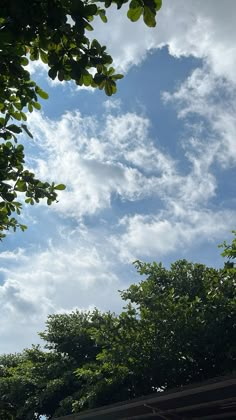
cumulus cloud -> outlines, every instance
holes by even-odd
[[[236,87],[226,79],[217,77],[210,71],[208,67],[204,66],[203,68],[197,68],[182,84],[174,93],[166,92],[163,93],[163,98],[166,103],[172,103],[176,108],[179,117],[187,120],[193,116],[197,116],[198,120],[197,124],[199,129],[197,134],[203,139],[196,144],[196,151],[205,147],[205,152],[203,156],[208,156],[212,161],[216,160],[222,165],[227,167],[236,163],[236,125],[235,121],[236,103],[235,97],[236,91]]]
[[[236,11],[236,4],[234,0],[230,0],[225,3],[221,1],[207,0],[203,2],[200,0],[179,0],[170,3],[168,0],[164,0],[162,8],[158,14],[158,20],[157,27],[153,29],[147,28],[141,20],[135,23],[131,23],[127,18],[125,8],[119,12],[114,8],[108,10],[108,24],[104,25],[96,20],[94,36],[101,40],[108,48],[114,58],[116,65],[123,71],[127,71],[132,65],[140,63],[146,56],[147,52],[164,46],[168,46],[170,54],[176,57],[189,56],[191,55],[205,60],[213,70],[216,75],[226,77],[231,81],[236,82],[235,70],[236,60],[236,40],[234,16]]]
[[[233,228],[236,214],[234,211],[218,211],[185,209],[174,202],[168,211],[163,211],[156,215],[141,215],[127,216],[122,219],[120,223],[124,231],[123,233],[111,237],[111,242],[116,249],[121,261],[130,263],[136,259],[154,258],[158,260],[169,254],[176,252],[177,249],[179,253],[185,249],[201,244],[210,240],[219,240],[227,234],[229,227]]]
[[[120,114],[117,118],[110,114],[106,115],[105,120],[100,124],[95,118],[83,117],[77,111],[65,113],[59,121],[53,121],[35,113],[30,118],[31,129],[34,134],[37,144],[41,149],[42,157],[35,159],[31,162],[35,167],[36,172],[41,178],[56,180],[67,184],[67,190],[61,194],[60,203],[54,208],[60,212],[77,218],[90,214],[94,214],[103,209],[110,207],[113,195],[117,195],[124,201],[132,201],[147,197],[153,194],[159,194],[159,185],[168,183],[168,177],[175,174],[175,164],[173,159],[159,150],[157,146],[149,136],[149,123],[148,119],[133,113]]]
[[[211,201],[217,194],[217,180],[212,167],[219,158],[230,163],[231,155],[219,153],[220,147],[219,139],[212,136],[216,131],[214,125],[209,131],[207,140],[195,137],[186,139],[182,145],[183,154],[188,162],[189,170],[182,173],[177,167],[174,157],[158,148],[158,141],[151,139],[149,134],[150,122],[147,118],[134,113],[119,113],[115,116],[108,112],[101,123],[94,118],[84,117],[78,112],[65,113],[59,121],[53,121],[36,114],[30,118],[36,134],[36,140],[46,152],[44,159],[36,160],[37,169],[44,178],[50,177],[67,183],[68,191],[61,194],[60,202],[54,209],[61,214],[71,216],[78,220],[85,215],[94,215],[111,206],[113,194],[120,196],[124,207],[130,201],[148,200],[157,197],[160,201],[156,214],[148,215],[142,214],[126,215],[120,222],[124,232],[111,235],[111,245],[118,249],[125,260],[135,258],[139,255],[154,255],[160,249],[156,242],[150,241],[150,237],[157,237],[163,254],[174,251],[179,248],[179,240],[183,246],[190,245],[194,238],[204,241],[216,237],[220,239],[232,224],[235,214],[227,209],[220,211],[212,208]],[[201,113],[203,105],[198,108],[196,96],[202,97],[203,103],[215,90],[215,83],[210,84],[202,78],[202,83],[191,84],[193,75],[173,94],[168,93],[164,95],[166,101],[173,101],[180,110],[180,116],[186,118],[189,113]],[[189,95],[189,89],[193,89],[193,96]],[[197,96],[196,90],[201,91]],[[213,137],[209,143],[209,136]]]
[[[0,352],[11,351],[17,351],[28,345],[30,340],[38,341],[37,332],[43,329],[46,318],[49,313],[69,311],[73,308],[87,309],[95,306],[103,310],[113,309],[120,310],[121,303],[117,289],[125,287],[114,272],[112,264],[108,257],[109,251],[105,252],[105,241],[102,247],[96,246],[95,241],[87,231],[78,229],[73,233],[64,231],[64,239],[61,235],[61,245],[51,244],[45,249],[39,249],[26,254],[23,261],[19,258],[18,264],[8,269],[5,275],[5,280],[0,288],[1,322],[0,331],[1,337]],[[9,260],[8,253],[1,253],[2,261]]]

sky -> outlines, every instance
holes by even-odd
[[[102,310],[120,311],[123,305],[118,292],[140,280],[132,263],[136,260],[161,262],[168,267],[173,262],[182,258],[220,268],[224,264],[217,244],[232,238],[231,231],[235,229],[236,211],[235,189],[236,139],[236,37],[235,24],[236,4],[235,0],[176,0],[172,2],[164,0],[156,28],[148,28],[140,21],[134,24],[127,19],[125,8],[119,12],[114,8],[108,11],[108,23],[94,22],[93,37],[106,45],[109,53],[113,56],[115,68],[126,76],[118,83],[118,93],[109,99],[104,92],[78,88],[74,83],[61,83],[48,80],[45,67],[40,63],[30,64],[33,79],[49,93],[49,100],[43,102],[43,111],[30,114],[28,118],[29,127],[34,136],[33,140],[22,138],[26,153],[26,165],[42,179],[66,184],[66,190],[59,193],[59,202],[49,207],[44,203],[36,206],[25,206],[20,220],[28,225],[28,231],[8,234],[0,248],[0,302],[1,312],[0,335],[0,353],[18,351],[40,341],[36,333],[44,329],[48,314],[69,312],[76,309],[87,310],[97,307]]]

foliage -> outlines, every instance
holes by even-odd
[[[225,268],[232,269],[236,270],[234,261],[232,260],[236,259],[236,231],[232,231],[232,232],[234,235],[234,239],[233,239],[231,244],[227,244],[225,240],[221,245],[219,245],[220,248],[224,248],[224,250],[221,255],[227,258],[227,262],[225,264]]]
[[[73,402],[81,397],[81,389],[82,383],[74,374],[75,369],[88,361],[96,360],[96,356],[100,349],[94,341],[91,335],[91,330],[102,318],[97,310],[93,314],[76,312],[68,315],[66,314],[49,316],[47,323],[47,331],[40,335],[46,340],[46,348],[51,350],[45,352],[37,346],[25,350],[22,354],[16,355],[6,355],[0,356],[0,364],[2,368],[0,371],[0,404],[5,406],[5,413],[11,410],[14,414],[14,419],[20,420],[26,420],[39,419],[41,415],[45,414],[49,417],[53,415],[63,415],[72,412],[73,408]]]
[[[32,135],[26,124],[27,116],[26,111],[31,112],[41,109],[40,99],[47,99],[48,95],[31,79],[30,74],[26,67],[30,61],[40,60],[48,66],[48,78],[68,81],[72,80],[78,85],[90,86],[105,90],[106,94],[110,96],[116,92],[116,81],[124,76],[115,73],[115,69],[111,67],[112,59],[104,47],[95,39],[91,41],[86,33],[93,30],[91,23],[95,17],[99,16],[103,22],[107,21],[105,9],[99,6],[109,7],[114,3],[119,10],[128,0],[21,0],[2,0],[0,14],[0,166],[0,239],[4,237],[6,230],[20,228],[25,231],[26,227],[12,217],[12,213],[21,214],[22,203],[16,200],[20,192],[25,198],[25,202],[33,204],[46,197],[48,205],[57,199],[56,189],[64,189],[64,185],[57,186],[35,179],[34,174],[27,171],[24,165],[24,149],[22,145],[16,145],[17,139],[20,134],[25,133],[32,138]],[[129,5],[128,17],[135,22],[142,14],[145,23],[152,28],[156,23],[156,14],[161,6],[161,0],[130,0]]]
[[[225,270],[218,270],[199,264],[191,264],[184,260],[172,264],[169,271],[160,264],[147,264],[137,261],[136,265],[140,274],[148,277],[139,284],[133,285],[121,293],[123,299],[130,301],[121,315],[115,319],[114,326],[105,332],[101,329],[97,333],[97,340],[103,349],[97,357],[96,362],[78,369],[76,374],[86,380],[86,404],[90,407],[126,398],[133,398],[141,395],[198,381],[232,371],[235,366],[236,350],[236,327],[235,323],[236,309],[236,281],[234,272],[229,273]]]
[[[145,279],[120,293],[126,304],[122,314],[102,313],[97,310],[90,312],[73,312],[69,314],[49,315],[45,331],[39,335],[45,342],[45,350],[34,346],[17,355],[3,355],[0,359],[0,409],[17,420],[37,419],[44,414],[48,417],[64,415],[82,410],[151,393],[229,373],[235,369],[236,349],[236,278],[234,270],[216,269],[179,260],[166,269],[162,264],[135,262],[138,271]]]

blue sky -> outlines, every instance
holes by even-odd
[[[133,25],[125,18],[125,12],[109,11],[109,24],[96,23],[94,36],[106,44],[115,61],[115,66],[126,75],[119,83],[118,94],[108,99],[103,92],[77,88],[72,84],[49,83],[42,63],[31,65],[33,77],[50,95],[49,101],[43,101],[43,112],[35,112],[29,116],[29,126],[34,135],[34,140],[22,139],[26,147],[27,165],[42,179],[66,183],[68,189],[60,193],[60,202],[48,208],[45,204],[25,207],[22,218],[29,226],[25,233],[9,234],[1,246],[0,297],[1,309],[0,352],[15,352],[38,341],[37,332],[43,329],[47,314],[70,311],[76,308],[87,309],[97,306],[101,309],[119,311],[122,305],[117,291],[139,280],[131,263],[138,258],[147,261],[162,261],[166,266],[180,257],[218,267],[223,263],[216,245],[231,237],[230,231],[235,228],[235,197],[236,125],[235,120],[236,56],[234,20],[236,3],[229,0],[226,8],[220,0],[176,0],[173,5],[164,0],[156,29],[145,28],[141,21]]]

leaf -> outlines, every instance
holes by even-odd
[[[127,13],[127,17],[133,22],[136,22],[140,17],[142,15],[143,9],[142,7],[138,7],[134,9],[129,9]]]
[[[31,114],[33,111],[33,107],[31,103],[28,104],[28,109]]]
[[[54,189],[57,190],[65,190],[66,188],[67,187],[63,184],[59,184],[55,186]]]
[[[33,204],[33,200],[30,196],[30,198],[25,199],[25,203],[33,205],[34,203]]]
[[[21,65],[23,66],[27,66],[29,64],[29,60],[25,57],[22,57],[21,60]]]
[[[115,73],[115,69],[112,67],[110,67],[107,72],[107,75],[110,76],[114,74]]]
[[[160,10],[162,6],[162,0],[154,0],[156,7],[155,6],[156,11]]]
[[[113,81],[114,80],[118,80],[123,78],[124,76],[121,74],[116,74],[112,76]]]
[[[21,113],[19,112],[16,112],[12,113],[13,118],[14,118],[19,121],[21,120]]]
[[[101,19],[104,23],[107,23],[107,19],[105,10],[102,9],[101,11],[100,9],[98,13]]]
[[[149,7],[145,6],[144,5],[143,19],[146,25],[150,27],[155,27],[156,25],[155,14]]]
[[[20,111],[22,110],[22,106],[21,102],[15,102],[14,105],[15,108]]]
[[[46,64],[48,63],[48,56],[46,52],[41,49],[40,50],[40,57],[43,63]]]
[[[14,194],[10,193],[5,193],[4,195],[4,199],[5,199],[10,202],[12,202],[14,200],[15,196]]]
[[[57,69],[54,67],[53,67],[49,69],[48,73],[49,77],[53,80],[56,78],[57,74]]]
[[[36,92],[41,98],[46,100],[46,98],[47,100],[49,96],[48,93],[41,89],[40,87],[36,86],[35,90]]]
[[[22,132],[22,129],[20,127],[13,124],[10,125],[5,128],[7,129],[14,133],[18,134]]]
[[[88,23],[85,25],[85,28],[89,31],[93,31],[94,30],[92,26]]]
[[[94,4],[90,4],[86,6],[85,6],[83,11],[85,16],[89,16],[96,15],[97,11],[97,6]]]
[[[26,132],[29,137],[33,139],[33,135],[32,135],[27,126],[28,125],[22,124],[21,125],[21,126],[25,132]]]
[[[106,80],[105,85],[105,93],[109,96],[110,96],[114,93],[116,92],[116,87],[115,82],[114,82],[111,80]]]
[[[21,111],[20,113],[21,117],[24,121],[27,121],[27,118],[25,113]]]
[[[27,185],[24,181],[18,180],[15,187],[16,190],[21,192],[25,192],[27,189]]]
[[[101,50],[101,46],[99,42],[95,39],[94,38],[91,44],[91,48],[93,48],[97,49],[100,54]]]
[[[64,71],[63,70],[59,70],[58,75],[58,77],[59,81],[63,81],[64,79]]]
[[[41,108],[41,106],[39,102],[36,102],[32,101],[32,104],[35,109],[40,110]]]

